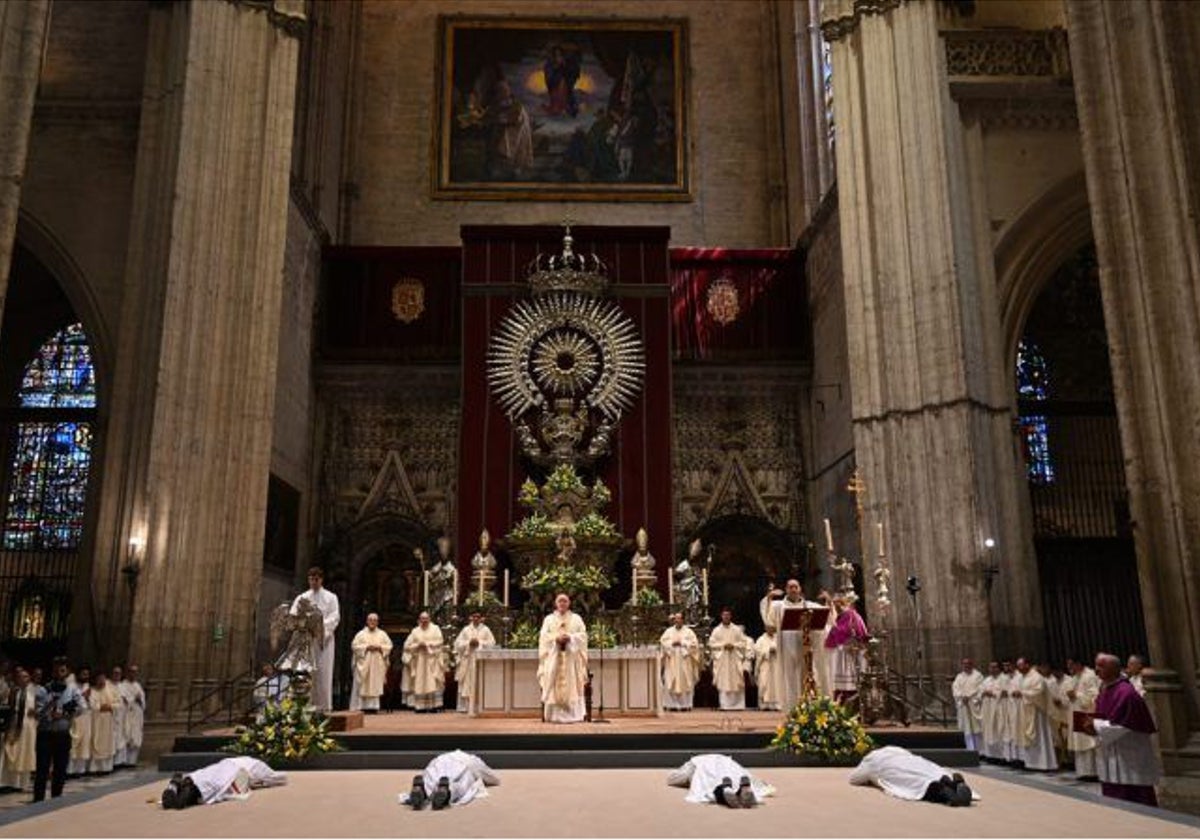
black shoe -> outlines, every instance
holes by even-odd
[[[715,802],[731,807],[739,807],[730,805],[726,798],[726,794],[732,787],[732,780],[728,777],[724,777],[719,785],[714,789],[713,794]]]
[[[423,783],[423,775],[416,775],[413,780],[413,784],[410,793],[408,803],[414,810],[421,810],[428,802],[428,795]]]
[[[740,783],[737,792],[737,797],[742,808],[754,808],[757,804],[757,800],[751,786],[750,780],[748,776],[741,776]]]
[[[952,780],[955,785],[960,784],[965,784],[965,780],[961,773],[956,772],[951,775]]]
[[[969,786],[964,782],[959,781],[955,784],[953,792],[950,795],[948,803],[950,807],[966,807],[971,805],[972,799],[972,792]]]
[[[448,777],[443,776],[439,780],[437,787],[432,797],[432,810],[441,810],[447,808],[450,804],[451,798],[451,794]]]

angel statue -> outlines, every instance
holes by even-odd
[[[684,558],[675,566],[674,573],[675,603],[686,609],[690,609],[699,605],[701,600],[701,588],[700,581],[693,566],[697,563],[702,549],[702,542],[698,537],[689,546],[688,557]]]
[[[324,644],[324,617],[319,608],[306,599],[298,599],[296,611],[292,612],[291,604],[284,602],[272,610],[270,622],[270,641],[272,650],[278,649],[281,640],[287,633],[287,643],[279,663],[278,670],[289,674],[289,689],[294,699],[303,704],[307,704],[313,676],[318,666],[319,654]]]

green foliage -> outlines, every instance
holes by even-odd
[[[235,731],[235,740],[222,747],[222,751],[256,757],[274,767],[286,763],[301,762],[313,756],[340,750],[340,745],[327,734],[328,719],[319,713],[310,712],[289,696],[278,702],[269,702],[254,723],[247,726],[239,726]]]
[[[535,567],[522,578],[521,587],[528,591],[539,594],[548,594],[560,592],[575,594],[605,589],[611,584],[601,567],[590,565],[580,568],[568,566],[553,565]]]
[[[535,482],[528,477],[522,484],[518,496],[518,500],[524,507],[532,509],[536,507],[539,501],[539,491]]]
[[[478,589],[471,591],[470,595],[463,600],[463,605],[469,607],[479,607],[484,608],[501,606],[501,602],[498,596],[493,592],[489,590],[485,590],[481,601]]]
[[[860,756],[873,749],[874,744],[856,715],[852,715],[840,704],[827,697],[799,701],[778,729],[770,744],[771,749],[827,759],[839,759]]]
[[[651,607],[663,605],[663,600],[657,591],[652,588],[646,587],[638,590],[636,601],[636,606],[647,607]]]
[[[588,626],[588,644],[590,649],[611,649],[616,647],[618,642],[618,638],[614,629],[609,625],[605,623],[597,621]]]
[[[603,508],[611,501],[612,497],[611,491],[601,479],[597,478],[593,487],[591,497],[597,509]]]
[[[599,514],[594,512],[589,512],[576,521],[573,533],[577,537],[614,537],[620,535],[615,525]]]
[[[555,537],[555,531],[548,519],[541,512],[535,512],[520,521],[512,530],[509,536],[513,538],[522,539],[551,538]]]
[[[559,492],[573,491],[583,494],[587,489],[571,464],[559,464],[551,473],[544,485],[552,491]]]
[[[540,627],[530,621],[522,621],[513,628],[508,637],[507,648],[522,649],[537,648],[539,645]]]

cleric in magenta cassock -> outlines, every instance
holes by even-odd
[[[1157,730],[1147,704],[1127,678],[1120,673],[1120,661],[1112,654],[1097,655],[1095,670],[1103,685],[1096,700],[1094,729],[1098,742],[1097,768],[1103,795],[1152,806],[1158,805],[1154,787],[1161,775],[1157,753],[1151,737]]]

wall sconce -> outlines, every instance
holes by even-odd
[[[996,543],[995,539],[989,537],[984,539],[983,544],[984,552],[982,556],[982,571],[984,578],[985,593],[990,595],[994,580],[998,576],[1000,572],[995,552]]]
[[[127,554],[127,563],[121,568],[121,572],[125,577],[126,583],[130,591],[131,595],[135,592],[145,550],[145,538],[140,536],[132,536],[129,540]]]

